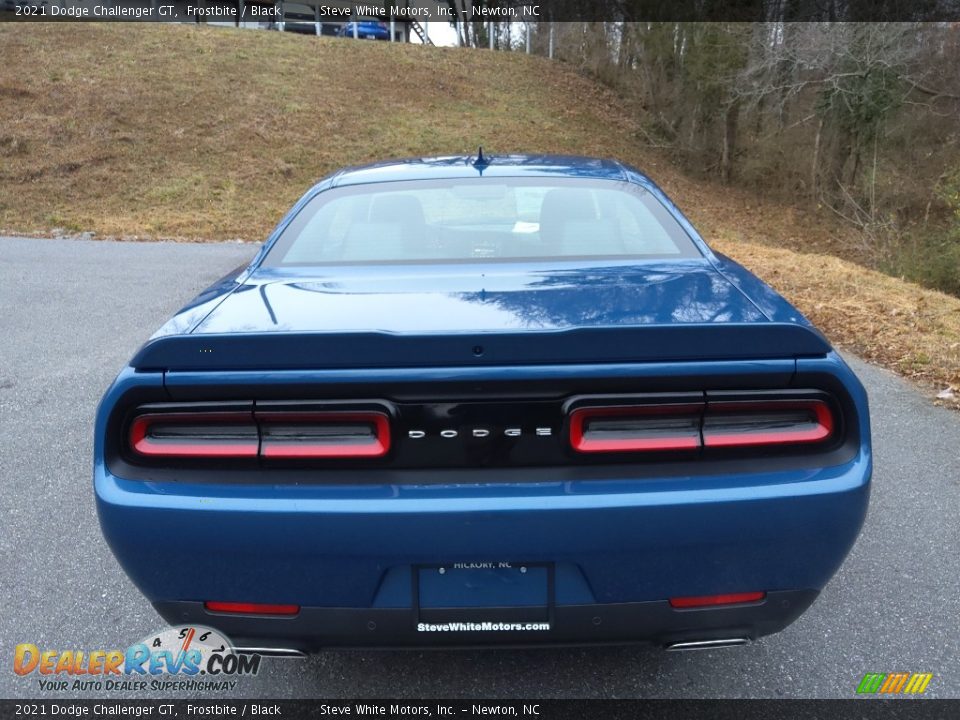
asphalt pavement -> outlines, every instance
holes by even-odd
[[[840,571],[805,615],[783,632],[742,648],[674,654],[643,647],[465,651],[329,651],[305,660],[266,659],[258,676],[239,679],[235,690],[220,697],[504,697],[697,697],[850,697],[866,672],[933,672],[926,696],[960,697],[960,414],[936,407],[909,384],[890,373],[849,358],[870,394],[876,464],[870,512],[860,539]],[[72,240],[0,238],[0,673],[0,697],[98,697],[104,694],[79,691],[40,693],[36,675],[22,678],[13,673],[14,645],[28,641],[48,650],[122,648],[166,626],[121,570],[102,539],[95,512],[91,477],[92,423],[100,396],[137,347],[173,312],[205,286],[253,256],[257,248],[249,244],[122,243]],[[163,542],[144,528],[145,541]],[[215,699],[216,692],[196,696]]]

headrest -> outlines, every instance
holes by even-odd
[[[386,193],[375,197],[372,202],[370,210],[370,221],[378,223],[397,223],[403,225],[425,225],[425,219],[422,204],[418,198],[410,194]]]
[[[546,193],[542,202],[540,213],[540,226],[539,230],[541,241],[551,244],[558,244],[563,241],[563,227],[572,221],[590,221],[596,219],[596,211],[589,191],[571,188],[555,188]]]

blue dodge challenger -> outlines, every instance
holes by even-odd
[[[872,469],[866,391],[842,359],[798,311],[745,269],[711,249],[652,180],[617,161],[551,156],[475,156],[396,161],[336,172],[311,189],[282,220],[254,260],[211,286],[166,323],[135,355],[100,402],[95,431],[94,484],[102,531],[123,568],[166,621],[214,626],[242,648],[297,654],[327,647],[646,642],[677,650],[738,645],[784,628],[807,609],[850,551],[865,518]]]

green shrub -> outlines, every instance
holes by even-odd
[[[947,228],[917,230],[906,236],[890,250],[890,254],[882,269],[890,274],[901,277],[925,286],[960,297],[960,229],[955,225]]]

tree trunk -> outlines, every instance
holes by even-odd
[[[835,150],[831,159],[828,194],[836,198],[841,196],[840,188],[844,187],[844,181],[845,177],[844,170],[851,156],[853,148],[852,138],[849,133],[843,130],[838,130],[838,136]]]
[[[822,133],[824,125],[824,119],[821,117],[818,122],[817,130],[815,136],[810,172],[810,194],[812,199],[816,200],[819,196],[819,161]]]
[[[848,185],[852,188],[856,188],[858,184],[858,176],[860,168],[861,156],[860,145],[859,138],[855,138],[851,150],[850,175],[848,181]]]
[[[740,101],[738,100],[729,105],[726,112],[721,157],[721,177],[724,183],[729,183],[732,178],[740,109]]]
[[[689,134],[687,142],[687,150],[692,151],[695,146],[695,141],[698,129],[698,123],[700,112],[700,103],[698,102],[694,107],[692,112],[690,114],[690,123]]]
[[[456,27],[458,39],[458,44],[462,47],[469,47],[468,39],[468,32],[466,27],[469,23],[466,13],[466,6],[464,0],[455,0],[456,20]]]

